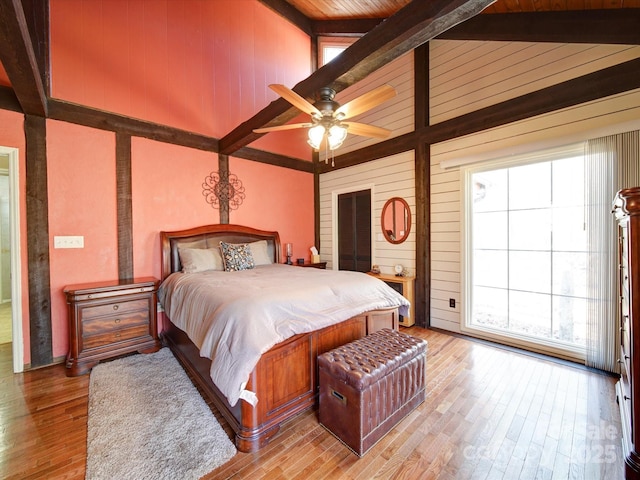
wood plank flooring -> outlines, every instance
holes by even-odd
[[[412,327],[404,332],[424,338],[429,342],[427,362],[428,382],[427,399],[360,460],[317,423],[316,411],[307,411],[288,422],[270,444],[257,453],[236,455],[231,461],[203,478],[208,479],[431,479],[592,479],[621,480],[623,476],[619,415],[615,398],[615,379],[584,369],[515,352],[435,331]],[[11,344],[0,345],[0,479],[83,479],[86,459],[86,428],[89,376],[67,378],[61,365],[15,375],[11,373]]]
[[[11,302],[0,303],[0,344],[12,342],[12,321]]]

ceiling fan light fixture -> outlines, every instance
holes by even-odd
[[[347,127],[342,125],[336,124],[329,129],[328,136],[329,149],[332,150],[339,148],[347,137]]]
[[[308,143],[313,149],[319,150],[320,146],[325,134],[325,127],[322,125],[316,125],[308,130]]]
[[[323,145],[327,153],[331,151],[333,156],[333,151],[341,146],[346,138],[348,131],[355,135],[377,138],[385,138],[392,132],[384,128],[350,121],[342,124],[342,121],[355,117],[377,106],[396,95],[395,89],[391,86],[386,84],[376,88],[351,100],[342,106],[334,100],[336,93],[332,88],[328,87],[321,88],[319,92],[320,98],[313,104],[290,88],[279,84],[272,84],[268,86],[292,105],[302,112],[308,113],[311,117],[311,123],[301,123],[270,126],[254,129],[254,133],[264,133],[301,128],[309,128],[307,143],[318,152]]]

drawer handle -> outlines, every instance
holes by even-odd
[[[113,305],[113,310],[117,310],[119,309],[119,305]]]
[[[630,397],[625,395],[623,395],[623,399],[626,400],[630,400]]]
[[[627,355],[624,355],[625,360],[629,360],[631,358]]]
[[[122,321],[120,320],[122,319],[118,318],[113,321],[117,324],[118,324]]]
[[[119,333],[118,331],[115,335],[115,338],[119,338],[121,335],[120,331]]]

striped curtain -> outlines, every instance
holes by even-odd
[[[618,372],[619,338],[618,334],[620,322],[617,298],[618,278],[617,228],[611,210],[613,198],[619,189],[640,186],[640,131],[634,131],[590,140],[586,143],[585,157],[586,167],[585,203],[586,207],[585,219],[589,243],[588,276],[587,283],[589,290],[589,297],[587,313],[586,365],[611,372]]]

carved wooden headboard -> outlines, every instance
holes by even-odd
[[[266,240],[268,245],[268,252],[272,256],[274,263],[279,263],[281,248],[279,234],[275,231],[266,231],[240,225],[226,224],[217,224],[197,227],[185,230],[175,231],[160,231],[161,241],[161,269],[162,281],[171,273],[182,270],[178,250],[178,246],[193,248],[218,248],[220,241],[231,243],[248,243],[261,240]]]

